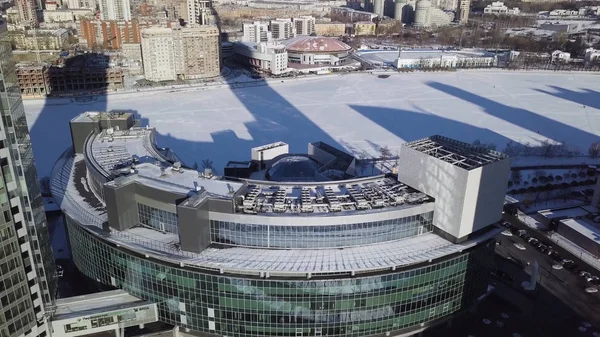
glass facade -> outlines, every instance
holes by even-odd
[[[12,56],[11,45],[5,31],[2,31],[0,41],[0,111],[6,135],[6,142],[11,152],[12,166],[17,182],[17,189],[21,204],[24,208],[22,212],[27,225],[28,239],[34,252],[34,260],[43,297],[44,303],[51,303],[56,289],[54,276],[55,270],[50,244],[49,236],[38,177],[34,162],[33,154],[28,127],[17,79],[14,60]],[[6,30],[6,26],[2,25],[1,29]]]
[[[155,228],[161,231],[173,233],[178,234],[178,225],[177,214],[138,203],[138,220],[140,224]]]
[[[126,252],[97,238],[67,216],[67,223],[74,263],[87,276],[102,283],[122,288],[134,295],[158,303],[160,320],[167,323],[210,334],[232,336],[346,336],[361,337],[400,330],[410,330],[470,306],[487,288],[489,271],[493,262],[494,244],[490,241],[463,252],[431,263],[365,276],[319,279],[297,279],[255,278],[238,275],[216,274],[198,269],[184,268]]]
[[[287,226],[265,225],[245,224],[212,220],[210,221],[212,242],[240,246],[282,248],[332,248],[358,246],[369,244],[392,241],[414,236],[432,231],[432,225],[433,211],[428,213],[401,218],[363,223],[355,223],[338,225],[306,226]]]

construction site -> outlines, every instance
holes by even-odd
[[[25,63],[18,63],[16,69],[18,80],[22,95],[26,97],[67,96],[76,93],[95,93],[116,90],[123,87],[124,77],[123,69],[109,66],[110,56],[99,54],[88,53],[69,57],[61,57],[53,62],[45,64]]]

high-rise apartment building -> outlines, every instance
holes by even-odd
[[[17,8],[21,22],[30,22],[37,26],[38,20],[37,14],[38,6],[37,0],[15,0],[15,7]]]
[[[147,28],[142,31],[142,52],[144,71],[146,79],[152,81],[159,81],[176,80],[178,72],[175,57],[175,49],[174,35],[171,28]]]
[[[214,77],[220,75],[220,36],[219,29],[215,26],[204,25],[204,26],[177,29],[182,39],[184,62],[184,77],[188,79],[204,78],[209,77]]]
[[[294,27],[292,23],[291,19],[275,19],[270,22],[271,31],[272,39],[277,40],[284,40],[290,38],[294,36]]]
[[[49,236],[37,174],[23,105],[16,77],[10,42],[8,39],[6,26],[3,22],[0,26],[0,79],[5,87],[0,94],[1,129],[0,134],[0,208],[2,214],[0,218],[0,336],[15,336],[38,337],[47,336],[47,321],[46,308],[52,304],[56,290],[54,263],[50,247]]]
[[[293,18],[292,20],[295,30],[295,34],[298,35],[309,35],[314,33],[315,31],[315,18],[311,16],[300,16],[302,17]]]
[[[116,21],[94,20],[89,20],[81,19],[79,22],[79,34],[80,42],[90,48],[97,46],[104,48],[109,48],[115,50],[121,49],[123,43],[141,43],[140,25],[137,20],[127,21]]]
[[[377,15],[381,18],[383,18],[384,14],[384,0],[374,0],[373,3],[373,13]]]
[[[187,21],[190,26],[199,25],[205,25],[209,24],[211,20],[212,10],[210,0],[187,0]]]
[[[247,42],[251,42],[255,43],[266,42],[269,40],[269,35],[268,24],[262,22],[256,21],[252,23],[243,23],[243,32],[242,41]]]
[[[470,10],[470,8],[471,0],[459,0],[458,3],[458,10],[457,21],[462,24],[466,24],[468,21]]]
[[[169,28],[150,28],[142,30],[142,55],[146,79],[153,81],[163,81],[174,80],[178,78],[202,78],[218,76],[220,72],[220,35],[217,26],[200,26],[194,27],[173,29]]]
[[[130,1],[128,0],[99,0],[101,19],[104,20],[131,20],[131,16]]]

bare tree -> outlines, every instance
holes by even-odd
[[[593,158],[597,158],[600,152],[600,142],[595,142],[591,144],[588,150],[589,156]]]

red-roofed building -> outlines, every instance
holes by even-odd
[[[288,65],[292,66],[296,64],[320,66],[326,66],[331,65],[335,66],[342,65],[348,57],[351,47],[339,40],[332,38],[317,36],[297,36],[283,42],[288,52]]]

